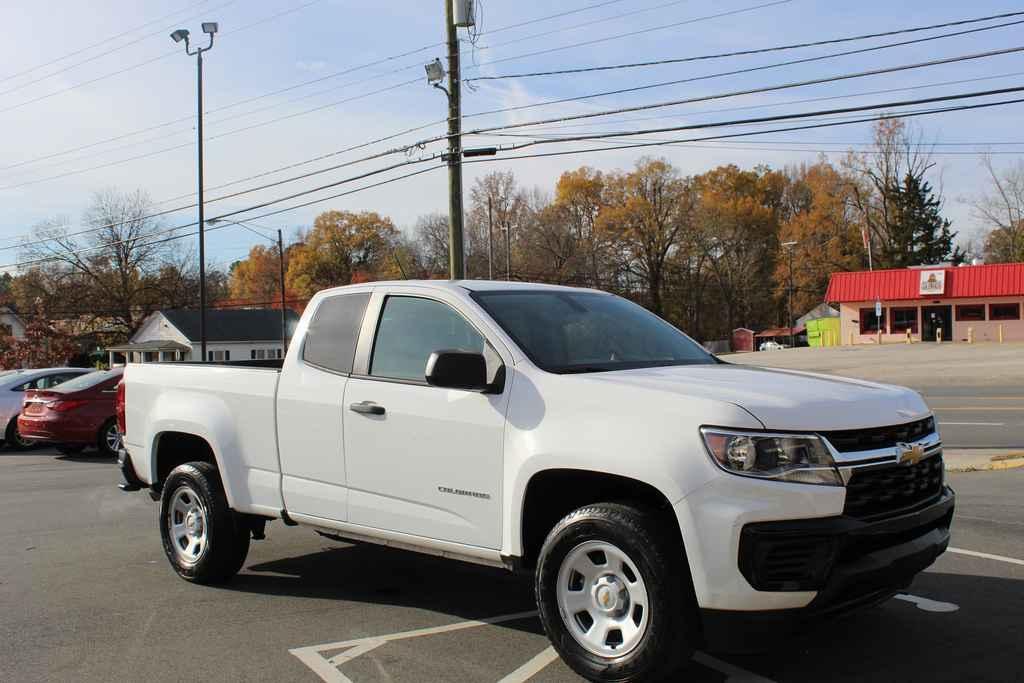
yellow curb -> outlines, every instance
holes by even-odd
[[[1006,470],[1011,469],[1024,468],[1024,458],[1018,456],[1018,458],[999,460],[993,460],[991,466],[993,470]]]
[[[1015,453],[1010,453],[993,456],[991,459],[992,462],[1021,459],[1024,459],[1024,452],[1013,452]]]

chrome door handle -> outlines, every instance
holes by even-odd
[[[386,411],[384,407],[369,401],[365,401],[360,403],[354,403],[350,405],[350,410],[360,414],[375,415],[380,416],[385,415]]]

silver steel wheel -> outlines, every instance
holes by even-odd
[[[612,544],[602,541],[587,541],[572,549],[564,559],[559,572],[556,596],[560,613],[566,626],[577,642],[590,652],[603,657],[619,657],[629,653],[639,645],[646,631],[650,618],[650,607],[648,595],[643,579],[635,564],[627,554]]]
[[[202,501],[192,488],[185,485],[175,491],[170,505],[167,523],[171,543],[178,560],[183,564],[189,566],[195,565],[203,556],[208,548],[208,513]]]
[[[109,452],[116,455],[121,447],[121,436],[116,423],[113,423],[106,431],[104,435],[104,442]]]

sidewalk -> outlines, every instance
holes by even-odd
[[[946,448],[943,453],[946,471],[954,472],[1012,469],[1024,467],[1024,451],[1007,449],[976,449]]]

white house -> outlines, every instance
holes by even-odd
[[[246,309],[232,310],[208,309],[206,315],[207,361],[220,361],[261,360],[283,357],[282,322],[280,311],[271,309]],[[200,314],[198,310],[169,309],[155,312],[146,319],[127,344],[108,348],[111,366],[127,362],[153,362],[201,359]],[[286,335],[290,338],[299,317],[290,309],[287,313]]]
[[[0,306],[0,335],[5,337],[10,336],[16,339],[24,339],[25,335],[25,323],[17,314],[13,309],[7,306]]]

